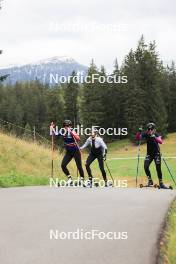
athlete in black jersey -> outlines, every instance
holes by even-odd
[[[78,142],[79,144],[80,139],[79,135],[71,128],[72,124],[70,120],[65,120],[63,123],[63,128],[65,129],[65,133],[63,135],[60,131],[59,135],[62,136],[63,136],[64,142],[64,146],[66,151],[61,164],[61,167],[64,173],[68,178],[68,180],[67,184],[70,185],[73,183],[72,178],[68,169],[67,166],[72,159],[74,158],[75,162],[80,175],[80,185],[81,183],[84,187],[84,172],[82,166],[81,154],[80,152]]]
[[[143,133],[141,127],[136,135],[136,140],[140,140],[145,139],[147,143],[147,154],[144,162],[144,166],[145,172],[148,178],[148,186],[152,186],[153,185],[153,181],[151,175],[151,173],[149,169],[151,162],[154,160],[156,168],[159,181],[159,184],[160,188],[167,188],[163,183],[162,177],[161,164],[161,157],[159,144],[162,144],[163,142],[161,136],[159,136],[156,132],[156,127],[154,123],[151,123],[147,124],[147,130],[144,132]]]

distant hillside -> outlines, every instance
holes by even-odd
[[[45,83],[49,83],[50,81],[50,74],[61,76],[69,76],[72,72],[73,70],[77,72],[82,72],[84,76],[88,68],[85,66],[80,64],[73,59],[69,57],[53,57],[45,60],[37,61],[39,62],[24,65],[16,66],[10,66],[5,68],[1,68],[0,71],[0,76],[3,75],[10,74],[10,75],[5,82],[5,83],[9,83],[13,84],[18,81],[30,81],[38,79],[40,82]]]

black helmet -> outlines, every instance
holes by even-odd
[[[153,123],[148,123],[147,125],[147,129],[150,130],[151,129],[155,129],[156,127],[157,126]]]
[[[69,120],[64,120],[63,125],[63,127],[67,126],[71,126],[72,124],[73,123]]]

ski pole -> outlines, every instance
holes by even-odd
[[[54,162],[54,137],[52,134],[52,157],[51,170],[51,177],[53,178]]]
[[[176,187],[176,182],[172,174],[166,161],[165,158],[162,157],[163,160],[166,166],[171,177],[173,182],[174,182],[174,183]]]
[[[165,159],[164,157],[163,159],[162,152],[161,154],[160,149],[158,145],[156,143],[159,154],[160,152],[161,157],[163,160],[166,166],[166,168],[167,168],[171,178],[175,185],[176,187],[176,182],[171,172],[171,170],[170,170],[168,165]]]
[[[51,141],[51,178],[53,178],[54,174],[54,134],[52,130]],[[52,129],[53,129],[55,125],[54,124],[52,121],[51,125]]]
[[[136,178],[136,188],[138,184],[138,180],[139,168],[140,154],[140,148],[141,142],[139,139],[138,144],[138,158],[137,165]]]
[[[105,159],[105,164],[109,173],[112,180],[114,186],[114,179],[112,175],[108,165]]]

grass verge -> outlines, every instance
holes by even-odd
[[[47,177],[38,177],[30,175],[26,175],[20,174],[10,173],[12,174],[5,175],[0,177],[0,187],[4,187],[2,188],[8,187],[12,187],[27,186],[31,186],[46,185],[50,182],[49,181]]]
[[[167,216],[165,229],[160,241],[160,247],[158,259],[157,264],[175,264],[176,262],[176,200],[174,200],[170,209]]]

